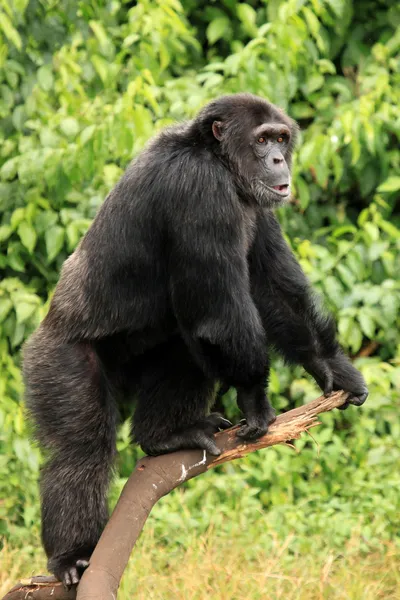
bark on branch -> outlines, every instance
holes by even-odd
[[[19,582],[2,600],[116,600],[119,584],[132,550],[153,507],[158,500],[186,481],[222,463],[242,457],[251,452],[298,438],[302,433],[319,424],[318,415],[338,407],[346,401],[348,394],[340,390],[327,397],[322,396],[307,404],[278,416],[266,435],[254,442],[245,443],[235,436],[238,426],[217,434],[217,443],[222,451],[221,456],[213,457],[200,450],[185,450],[157,457],[146,457],[140,460],[126,483],[119,500],[91,558],[90,565],[84,574],[78,586],[68,591],[53,577],[35,577]]]

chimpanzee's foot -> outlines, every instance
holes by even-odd
[[[241,426],[237,433],[237,436],[247,441],[255,441],[267,433],[269,425],[273,423],[276,419],[276,415],[275,410],[270,406],[264,415],[252,415],[250,418],[241,420]]]
[[[78,584],[81,577],[84,571],[89,565],[89,560],[85,559],[63,559],[50,559],[48,566],[49,570],[53,572],[56,578],[62,582],[68,590],[73,585]]]
[[[140,444],[144,452],[149,455],[158,455],[176,451],[182,449],[186,449],[199,448],[207,451],[212,455],[216,456],[220,455],[221,451],[215,443],[214,434],[222,429],[226,429],[232,426],[231,422],[218,413],[213,413],[202,419],[186,430],[172,434],[169,438],[161,441],[152,441],[141,443]]]
[[[245,422],[237,432],[237,436],[242,439],[249,441],[253,441],[258,439],[266,433],[269,425],[276,420],[276,414],[268,399],[265,389],[265,381],[251,387],[237,387],[237,403],[245,418]]]

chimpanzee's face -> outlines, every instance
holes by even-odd
[[[215,138],[220,141],[222,154],[228,159],[228,163],[238,185],[245,194],[251,196],[258,205],[270,208],[280,204],[290,197],[291,189],[291,156],[296,130],[296,125],[278,109],[261,99],[258,106],[251,104],[228,116],[223,120],[213,122],[212,129]]]

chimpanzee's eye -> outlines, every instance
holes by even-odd
[[[258,143],[262,144],[266,143],[266,138],[264,136],[260,136],[257,140]]]
[[[277,142],[280,143],[282,143],[284,140],[285,139],[281,136],[277,138]]]

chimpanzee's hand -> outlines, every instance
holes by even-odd
[[[354,368],[349,359],[344,354],[338,353],[333,357],[329,358],[323,358],[315,357],[308,363],[304,365],[306,370],[313,376],[323,391],[326,396],[333,391],[342,389],[352,394],[345,403],[339,408],[342,410],[346,408],[351,404],[360,406],[364,403],[368,396],[368,390],[364,379],[360,372]]]

